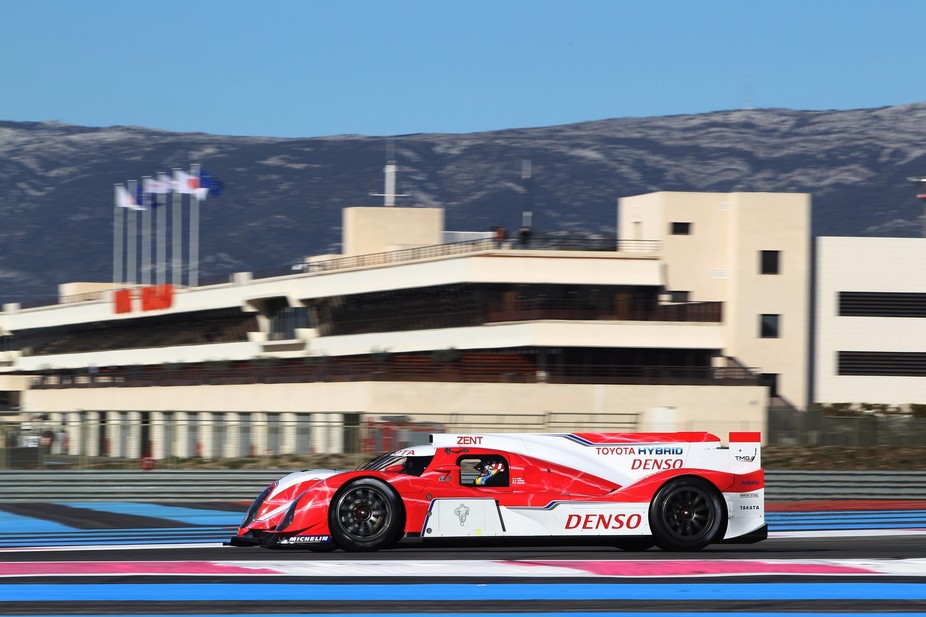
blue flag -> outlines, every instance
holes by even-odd
[[[143,191],[141,183],[136,185],[136,192],[135,199],[136,197],[136,202],[140,207],[140,209],[146,209],[149,205],[149,200]]]
[[[200,168],[199,180],[200,182],[200,188],[206,188],[212,196],[220,196],[224,188],[224,182],[212,175],[205,168]]]

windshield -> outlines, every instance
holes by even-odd
[[[424,456],[400,456],[393,452],[389,452],[376,457],[358,467],[357,470],[374,471],[382,471],[390,467],[397,465],[402,465],[401,473],[418,476],[422,474],[430,463],[433,458],[433,454]]]
[[[389,452],[377,456],[364,463],[357,467],[357,470],[364,470],[379,471],[389,466],[396,464],[403,463],[405,458],[404,456],[396,456],[393,452]]]

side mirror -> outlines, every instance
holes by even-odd
[[[459,479],[460,465],[444,464],[439,464],[432,470],[441,476],[437,479],[441,482],[448,482],[455,478]]]

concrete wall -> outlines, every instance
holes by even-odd
[[[105,283],[97,282],[72,282],[68,283],[59,284],[59,298],[77,295],[103,292],[123,287],[121,285],[117,285],[110,282]]]
[[[355,255],[375,253],[411,247],[436,245],[441,244],[443,235],[444,213],[442,208],[361,207],[345,208],[342,213],[343,227],[343,255]]]
[[[808,392],[810,273],[810,198],[804,194],[735,193],[732,200],[735,226],[730,267],[732,285],[729,316],[730,322],[730,353],[759,368],[762,373],[778,374],[778,391],[801,408],[809,403]],[[780,314],[780,335],[776,338],[760,338],[759,333],[760,314]],[[779,274],[766,276],[759,272],[761,250],[777,250],[780,256]]]
[[[662,192],[619,199],[618,232],[620,239],[657,240],[661,242],[660,256],[664,264],[667,291],[687,291],[691,301],[723,301],[724,305],[725,352],[762,372],[779,375],[779,391],[799,407],[808,404],[807,394],[810,258],[810,197],[804,194],[752,193],[685,193]],[[759,319],[762,314],[780,314],[781,336],[772,339],[759,337]],[[761,275],[759,269],[759,255],[762,250],[780,251],[780,270],[778,275]],[[674,222],[690,224],[690,234],[678,235],[671,232]]]
[[[837,355],[839,351],[926,352],[926,319],[894,317],[840,317],[838,313],[838,296],[841,291],[876,292],[905,292],[926,293],[926,238],[908,238],[822,237],[817,239],[817,257],[815,391],[816,403],[882,403],[900,405],[926,402],[926,378],[910,376],[841,376],[837,374]]]
[[[131,388],[109,388],[30,391],[28,411],[63,412],[78,410],[156,411],[291,412],[358,413],[378,415],[413,415],[419,421],[435,415],[462,414],[512,415],[557,412],[585,415],[592,422],[598,414],[640,413],[641,423],[637,430],[705,430],[719,432],[749,430],[766,432],[766,389],[761,387],[610,385],[566,385],[562,384],[354,382],[347,383],[273,384]]]

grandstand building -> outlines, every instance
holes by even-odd
[[[167,285],[122,289],[100,284],[62,284],[58,304],[43,306],[5,304],[0,315],[0,407],[41,418],[63,436],[58,445],[66,454],[91,456],[209,458],[288,453],[335,453],[383,449],[410,440],[413,431],[560,430],[766,430],[768,404],[807,405],[809,196],[801,194],[741,193],[655,193],[620,200],[617,240],[570,240],[558,235],[499,241],[479,233],[451,243],[440,208],[358,207],[343,211],[343,254],[312,257],[277,272],[238,273],[227,279],[184,288]]]

